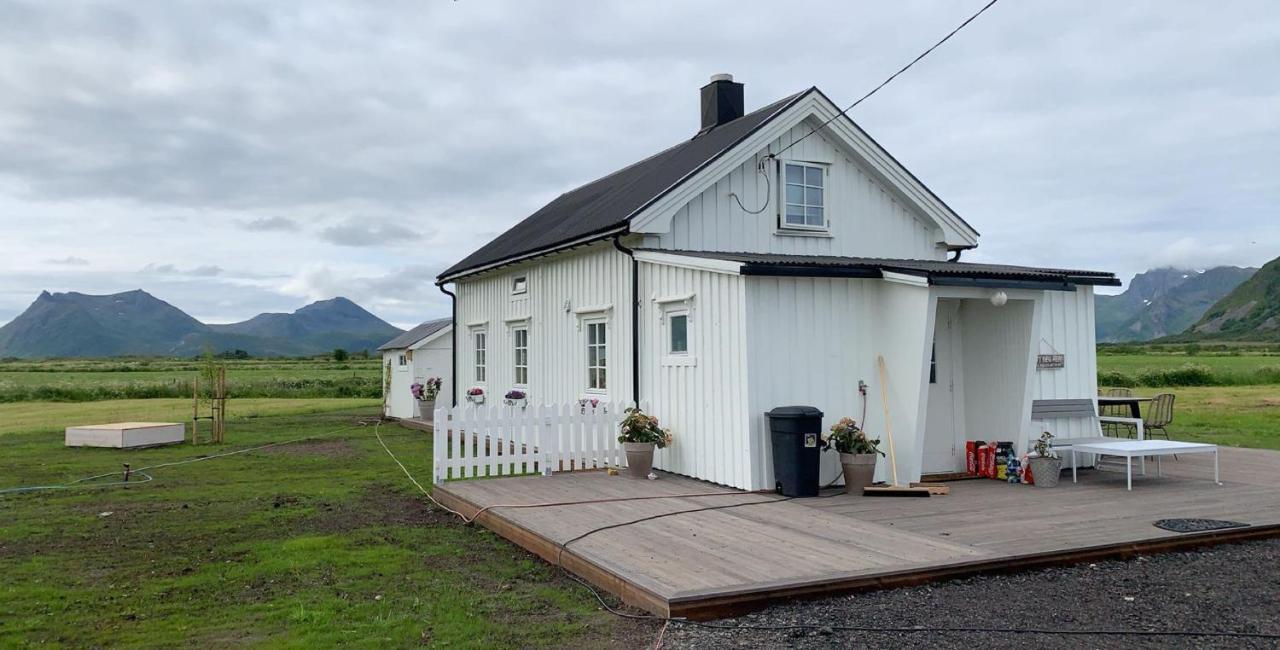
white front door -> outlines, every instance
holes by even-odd
[[[927,473],[940,473],[962,471],[964,466],[963,425],[957,421],[956,396],[956,383],[958,379],[959,331],[958,316],[959,300],[939,300],[930,370],[930,377],[922,472]]]

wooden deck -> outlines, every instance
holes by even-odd
[[[1223,448],[1221,452],[1224,486],[1212,484],[1212,456],[1183,456],[1179,461],[1165,460],[1163,477],[1135,477],[1133,492],[1126,492],[1123,472],[1081,471],[1079,484],[1071,484],[1068,470],[1058,488],[1044,489],[986,480],[953,481],[950,495],[927,498],[873,498],[843,495],[781,501],[771,494],[734,492],[718,486],[669,474],[652,482],[594,472],[451,482],[436,488],[436,498],[469,516],[486,507],[476,522],[632,604],[660,615],[705,619],[748,610],[778,599],[907,585],[971,574],[1085,561],[1280,534],[1280,452]],[[1224,519],[1247,523],[1250,527],[1181,535],[1153,527],[1155,520],[1181,517]],[[587,501],[668,495],[680,497],[591,503]],[[734,507],[675,514],[714,505]],[[567,504],[517,508],[506,505]]]

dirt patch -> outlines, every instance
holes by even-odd
[[[346,532],[372,526],[403,526],[426,527],[451,525],[462,526],[462,522],[453,515],[436,507],[424,496],[395,492],[384,486],[373,486],[358,498],[350,501],[336,504],[322,503],[318,505],[318,513],[306,521],[304,525],[309,530],[325,533]],[[286,507],[298,502],[293,497],[276,496],[275,507]]]
[[[261,450],[264,454],[296,456],[313,455],[328,458],[347,458],[355,456],[358,452],[348,441],[339,439],[317,439],[282,445]]]

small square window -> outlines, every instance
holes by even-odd
[[[527,276],[518,276],[512,279],[512,295],[527,293],[528,285],[527,280]]]
[[[821,230],[826,229],[825,208],[825,167],[807,164],[785,162],[782,187],[783,205],[780,225],[785,228]]]

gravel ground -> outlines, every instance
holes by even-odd
[[[931,628],[973,626],[1003,628],[1147,630],[1180,631],[1226,631],[1280,634],[1280,539],[1183,552],[1020,573],[969,578],[925,586],[782,604],[746,616],[714,622],[718,625],[808,625]],[[1023,633],[893,632],[858,632],[827,629],[786,630],[710,629],[672,623],[664,633],[664,648],[816,648],[853,646],[879,648],[1094,648],[1111,647],[1134,648],[1280,648],[1278,640],[1198,637],[1103,635],[1074,636]]]

